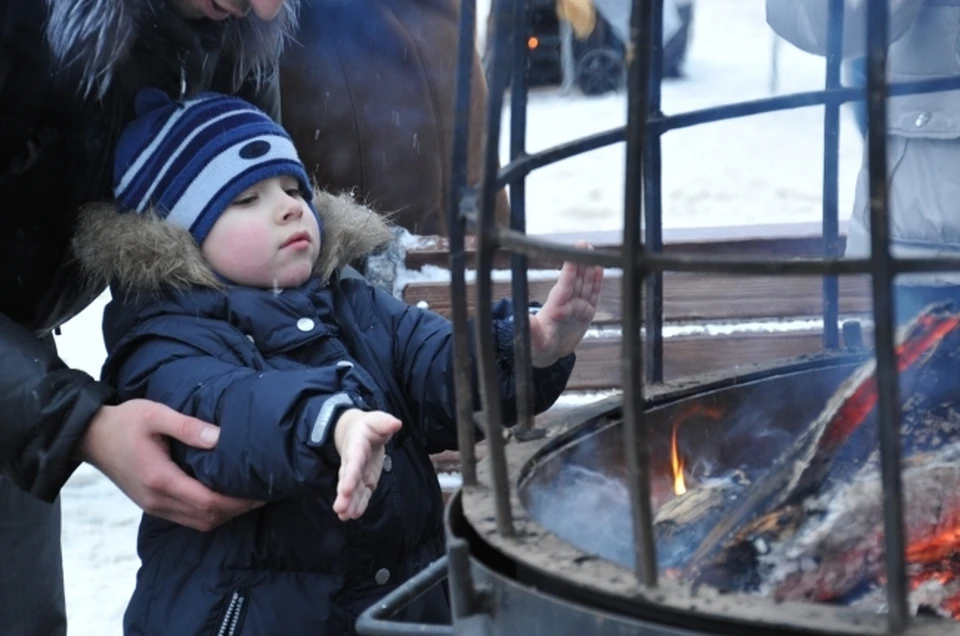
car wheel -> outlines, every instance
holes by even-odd
[[[584,95],[601,95],[620,88],[624,80],[625,68],[624,60],[620,54],[611,48],[598,48],[586,52],[581,58],[577,66],[577,82]]]

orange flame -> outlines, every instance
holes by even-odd
[[[699,416],[714,420],[719,419],[723,413],[722,409],[714,405],[696,404],[679,410],[673,417],[670,454],[671,454],[671,468],[673,479],[673,489],[676,496],[684,495],[688,489],[685,481],[684,472],[685,462],[679,451],[677,436],[680,424],[695,416]]]
[[[676,495],[679,496],[685,494],[687,490],[683,473],[684,465],[683,459],[679,456],[677,442],[677,432],[679,425],[679,420],[673,427],[671,441],[671,467],[673,475],[673,488]]]

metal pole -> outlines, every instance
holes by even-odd
[[[460,13],[455,108],[455,121],[452,150],[451,192],[448,207],[449,262],[451,274],[451,317],[453,325],[453,352],[458,444],[463,486],[474,486],[477,482],[475,445],[476,429],[473,417],[473,395],[470,367],[469,336],[468,331],[465,242],[466,224],[461,206],[475,206],[475,198],[467,186],[467,159],[468,155],[472,68],[475,57],[475,40],[476,0],[463,0]]]
[[[622,347],[624,438],[634,535],[635,571],[640,585],[655,586],[657,582],[656,549],[653,532],[649,474],[649,451],[646,428],[644,423],[643,362],[641,332],[642,286],[646,270],[638,262],[637,253],[644,250],[641,240],[641,214],[644,141],[647,112],[651,47],[652,0],[633,0],[628,51],[628,113],[626,139],[626,169],[622,258],[623,337]]]
[[[493,27],[492,70],[486,111],[487,125],[480,192],[477,240],[475,333],[479,382],[485,417],[497,527],[503,537],[512,537],[515,533],[510,502],[509,476],[506,465],[499,387],[494,357],[496,349],[492,331],[492,273],[494,253],[498,246],[494,210],[497,187],[496,182],[499,161],[498,152],[504,91],[509,60],[506,55],[510,39],[512,14],[512,0],[493,0]]]
[[[886,2],[868,2],[867,6],[868,96],[868,125],[867,129],[872,263],[872,283],[874,304],[876,371],[878,394],[880,455],[883,492],[885,558],[889,615],[889,631],[899,634],[906,629],[909,619],[907,604],[907,588],[900,446],[900,391],[894,346],[892,283],[895,270],[890,250],[886,136],[886,61],[888,34],[888,7]]]
[[[511,287],[514,306],[514,366],[517,416],[517,426],[513,433],[522,439],[533,427],[534,403],[528,308],[529,304],[529,294],[527,273],[528,263],[526,254],[514,252],[511,256]],[[528,5],[525,0],[513,0],[513,21],[512,46],[513,56],[511,94],[510,137],[510,162],[525,156],[526,117],[527,111],[527,75],[526,71],[528,56],[526,36]],[[525,177],[509,182],[511,210],[510,224],[512,229],[526,234],[525,201]]]
[[[645,249],[652,254],[663,253],[662,212],[662,131],[650,120],[659,121],[662,116],[661,107],[661,88],[663,57],[663,19],[651,19],[649,27],[652,48],[648,63],[649,69],[647,104],[636,103],[635,108],[642,108],[647,122],[644,141],[645,151],[643,163],[645,232]],[[650,383],[663,382],[663,276],[661,272],[648,273],[645,281],[647,294],[645,330],[646,381]],[[663,16],[663,0],[655,0],[654,16]]]
[[[829,17],[827,39],[826,76],[825,88],[828,92],[824,115],[824,141],[822,233],[824,256],[835,257],[840,256],[838,204],[839,144],[840,116],[841,103],[833,91],[841,88],[840,75],[843,42],[844,0],[830,0],[828,7]],[[839,289],[837,276],[824,276],[822,289],[823,345],[827,350],[839,348],[839,310],[838,301]]]

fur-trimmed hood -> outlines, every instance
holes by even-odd
[[[80,87],[83,94],[103,96],[112,83],[116,68],[129,54],[133,43],[162,23],[172,30],[187,30],[186,21],[178,17],[168,5],[169,0],[42,0],[47,5],[48,17],[45,29],[45,36],[58,69],[75,69],[80,75]],[[252,13],[241,19],[231,17],[219,24],[220,51],[235,62],[234,80],[237,85],[245,78],[253,76],[258,82],[269,74],[286,39],[296,32],[300,0],[285,0],[280,13],[270,22],[262,21]]]
[[[120,213],[112,204],[99,203],[87,206],[81,211],[73,243],[74,255],[85,275],[93,282],[112,285],[127,293],[159,294],[165,291],[197,287],[218,288],[224,285],[210,267],[190,233],[151,214]],[[392,240],[393,235],[384,219],[371,209],[356,203],[348,194],[334,195],[318,190],[314,197],[314,205],[323,222],[320,254],[314,269],[315,275],[325,282],[339,268],[367,255]]]

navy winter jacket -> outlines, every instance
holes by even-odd
[[[140,569],[135,593],[124,619],[125,634],[187,635],[192,634],[338,634],[352,632],[357,615],[444,552],[441,492],[428,454],[456,447],[451,323],[439,315],[407,305],[361,280],[333,278],[327,286],[315,281],[283,292],[234,288],[225,290],[199,289],[169,294],[161,300],[113,301],[105,313],[105,335],[109,354],[104,379],[117,387],[120,399],[149,398],[222,427],[217,449],[203,452],[178,445],[174,455],[187,471],[218,492],[270,502],[206,534],[145,515],[139,534]],[[330,432],[338,414],[351,405],[391,412],[404,424],[387,446],[383,475],[365,514],[358,521],[340,522],[333,512],[339,460]],[[511,304],[504,300],[496,306],[494,329],[505,419],[515,420]],[[547,369],[535,369],[536,407],[539,412],[552,405],[565,386],[575,360],[572,354]],[[438,587],[409,607],[400,619],[423,622],[449,622],[446,589]]]

